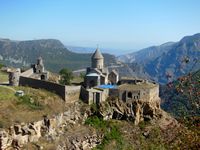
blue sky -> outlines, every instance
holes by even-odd
[[[0,38],[9,38],[15,40],[28,40],[46,38],[53,38],[61,40],[66,45],[94,47],[98,44],[103,48],[112,48],[122,50],[136,50],[153,45],[158,45],[170,41],[177,41],[185,35],[191,35],[200,32],[200,0],[0,0]]]

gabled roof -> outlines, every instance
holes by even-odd
[[[116,70],[112,70],[111,73],[115,73],[113,74],[118,75],[118,72]]]
[[[92,54],[92,58],[96,59],[100,59],[104,58],[102,54],[101,53],[98,48],[97,48],[93,55]]]

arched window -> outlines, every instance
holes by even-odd
[[[130,92],[128,92],[128,98],[132,98],[132,93]]]
[[[41,80],[45,80],[45,75],[41,75]]]

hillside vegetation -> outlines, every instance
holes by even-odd
[[[27,87],[15,87],[15,88],[4,86],[0,86],[0,127],[8,127],[14,124],[14,123],[25,122],[37,121],[43,117],[43,115],[48,115],[50,116],[64,111],[65,105],[64,101],[61,98],[54,94],[40,89],[34,89]],[[19,97],[14,95],[16,90],[22,90],[25,92],[25,96]]]
[[[163,100],[162,104],[162,108],[166,111],[172,114],[177,117],[194,116],[200,116],[200,70],[197,71],[192,73],[191,73],[186,76],[179,77],[178,80],[175,81],[167,84],[166,86],[162,86],[161,89],[161,97]]]
[[[8,74],[0,70],[0,83],[7,82],[8,82]]]

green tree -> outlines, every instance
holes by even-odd
[[[70,85],[71,83],[71,81],[74,77],[72,71],[71,71],[66,68],[62,68],[64,69],[61,69],[59,73],[61,77],[60,82],[60,84],[66,85]]]

